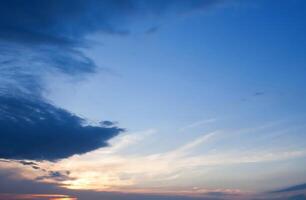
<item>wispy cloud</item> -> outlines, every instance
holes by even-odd
[[[54,169],[71,169],[71,175],[77,179],[63,182],[70,188],[84,188],[111,191],[115,190],[134,191],[152,190],[153,188],[158,187],[158,191],[180,191],[184,188],[174,188],[178,182],[184,182],[187,174],[195,173],[193,176],[199,172],[206,174],[207,170],[211,171],[212,167],[225,167],[231,165],[253,164],[266,163],[302,157],[306,157],[306,149],[287,150],[277,149],[246,149],[243,151],[238,150],[222,151],[211,151],[212,149],[202,152],[198,152],[198,149],[208,146],[220,140],[227,139],[221,136],[226,135],[226,131],[216,131],[205,134],[178,147],[168,151],[157,153],[149,153],[145,155],[128,154],[122,154],[117,149],[124,148],[135,147],[148,137],[151,133],[151,129],[142,133],[127,135],[117,140],[112,140],[112,146],[92,152],[82,156],[75,156],[69,159],[59,162]],[[201,186],[198,191],[211,191],[207,188]],[[185,187],[193,188],[193,184],[187,183]],[[165,187],[159,188],[160,184]],[[212,173],[209,177],[214,175]]]
[[[215,118],[210,118],[212,119],[207,119],[194,122],[179,129],[179,131],[183,132],[188,130],[203,126],[207,124],[213,123],[217,121],[217,119]]]
[[[233,148],[225,151],[220,144],[226,144],[230,139],[239,138],[246,134],[252,134],[257,131],[261,131],[270,130],[273,125],[267,125],[254,128],[231,131],[238,134],[230,134],[225,130],[221,130],[205,133],[198,137],[190,140],[170,150],[158,152],[148,152],[144,154],[130,153],[125,152],[131,148],[138,148],[146,141],[150,140],[158,131],[153,129],[132,133],[128,132],[110,140],[110,146],[103,148],[81,155],[77,155],[67,159],[62,160],[56,163],[51,163],[47,161],[36,163],[39,168],[44,170],[36,171],[30,167],[33,164],[29,161],[23,162],[18,167],[22,177],[42,182],[55,183],[63,187],[74,189],[90,189],[108,191],[143,192],[169,193],[173,194],[178,193],[203,195],[212,192],[217,192],[212,188],[204,186],[210,184],[204,180],[214,180],[215,173],[215,169],[225,169],[229,166],[241,166],[247,164],[265,164],[297,158],[306,157],[306,149],[300,148],[290,149],[292,148],[246,148],[242,143],[240,146],[245,148]],[[224,186],[219,188],[218,192],[236,191],[234,184],[230,189]],[[9,162],[2,164],[3,168],[12,168],[16,166]],[[53,177],[49,172],[61,172]],[[61,175],[69,168],[69,176],[65,174]],[[190,177],[196,178],[194,181],[189,181]],[[283,137],[282,133],[277,137]],[[274,135],[275,131],[270,133]]]

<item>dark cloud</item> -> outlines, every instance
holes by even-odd
[[[300,195],[295,195],[291,197],[288,198],[288,200],[306,200],[306,195],[302,194],[298,194]]]
[[[107,140],[123,131],[110,121],[104,121],[98,126],[85,125],[85,120],[45,101],[43,97],[45,92],[44,77],[53,73],[62,73],[73,77],[86,75],[95,72],[97,65],[80,50],[87,47],[86,36],[98,32],[108,34],[125,35],[129,33],[128,24],[131,20],[142,19],[147,16],[162,16],[168,14],[182,14],[196,10],[200,10],[221,2],[221,0],[157,0],[153,1],[131,0],[54,0],[47,1],[37,0],[0,0],[0,7],[0,146],[0,158],[11,159],[52,160],[66,158],[75,154],[81,154],[107,145]],[[39,168],[35,165],[30,165],[34,168]]]
[[[95,126],[85,125],[85,120],[66,111],[45,102],[41,101],[10,97],[0,97],[0,125],[1,129],[0,152],[0,157],[7,159],[21,159],[44,160],[54,160],[68,157],[77,154],[81,154],[102,147],[107,146],[107,140],[123,131],[123,129],[112,127]]]
[[[85,38],[89,35],[98,32],[109,34],[125,35],[129,33],[128,26],[129,22],[144,18],[147,16],[160,16],[172,14],[184,13],[204,9],[213,5],[223,2],[223,0],[169,0],[165,1],[159,0],[152,1],[134,0],[56,0],[49,1],[33,0],[1,0],[0,5],[0,80],[1,89],[11,90],[13,88],[18,92],[27,90],[36,95],[40,93],[44,86],[41,82],[41,77],[47,72],[54,70],[71,75],[82,74],[90,72],[94,72],[97,67],[93,61],[84,55],[80,49],[86,47],[87,43]],[[156,27],[148,31],[151,32],[156,31]]]
[[[0,162],[14,163],[18,163],[25,166],[28,166],[35,170],[40,170],[45,172],[48,171],[40,167],[38,162],[28,161],[24,160],[20,160],[6,159],[0,159]]]
[[[15,94],[26,91],[32,94],[39,95],[44,88],[41,79],[45,73],[55,69],[61,72],[71,75],[78,75],[90,72],[94,72],[97,67],[94,62],[83,54],[80,48],[86,47],[87,43],[85,38],[89,35],[98,32],[109,34],[125,35],[129,33],[128,26],[129,22],[144,18],[147,16],[161,16],[171,14],[186,13],[196,10],[200,10],[225,1],[223,0],[169,0],[165,1],[159,0],[152,1],[134,0],[56,0],[49,1],[32,0],[1,0],[0,6],[0,89],[10,91],[14,88]],[[153,32],[158,29],[153,28],[148,32]]]
[[[41,169],[36,162],[22,160],[20,161],[16,161],[25,166],[29,166],[36,170],[37,170]]]
[[[110,34],[123,34],[128,33],[127,29],[123,28],[130,20],[139,16],[154,15],[159,15],[173,13],[182,13],[189,12],[193,10],[202,9],[220,2],[222,0],[169,0],[165,1],[159,0],[152,1],[134,0],[54,0],[50,1],[32,0],[25,1],[21,0],[2,0],[0,4],[0,37],[6,40],[10,40],[18,42],[23,42],[33,44],[46,44],[67,45],[78,44],[85,35],[98,31]]]
[[[16,161],[25,166],[30,166],[32,169],[37,170],[45,171],[45,169],[42,169],[37,162],[28,161],[22,160],[18,160],[20,161]]]
[[[261,96],[265,94],[264,92],[255,92],[253,96]]]
[[[160,26],[155,26],[148,28],[145,32],[145,34],[149,34],[148,35],[156,33],[160,28]]]
[[[23,165],[31,165],[29,166],[37,165],[37,163],[36,162],[28,161],[27,161],[22,160],[18,162],[21,163]]]
[[[69,176],[70,175],[70,171],[63,171],[65,172],[57,171],[51,171],[47,174],[49,175],[44,176],[40,176],[35,179],[39,181],[42,180],[46,180],[46,179],[48,180],[52,179],[50,180],[60,181],[73,180],[75,179]]]
[[[115,26],[113,24],[119,16],[123,17],[133,12],[133,6],[131,1],[119,0],[103,0],[105,1],[93,0],[86,1],[80,0],[55,0],[49,1],[31,0],[27,1],[19,0],[2,0],[0,8],[0,21],[1,25],[0,32],[1,32],[0,37],[9,40],[31,44],[48,44],[64,46],[65,45],[74,45],[79,43],[81,37],[85,35],[99,30],[108,33],[121,33],[121,30],[115,30]]]
[[[101,120],[100,125],[108,127],[111,127],[116,125],[116,122],[109,121],[105,120],[107,121],[102,121]]]
[[[68,191],[67,190],[60,188],[58,184],[44,183],[32,180],[28,180],[21,177],[16,170],[12,169],[0,169],[0,194],[10,193],[14,194],[19,193],[19,194],[26,193],[30,194],[35,193],[44,194],[42,193],[57,194],[64,194]]]
[[[37,170],[41,169],[39,166],[31,166],[33,169]],[[43,170],[44,169],[42,169],[42,170]]]
[[[288,192],[290,192],[302,190],[306,190],[306,183],[302,183],[304,184],[301,184],[285,188],[279,190],[273,191],[273,193]]]

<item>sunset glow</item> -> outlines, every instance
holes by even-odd
[[[43,0],[0,0],[0,200],[259,200],[306,200],[306,0]]]

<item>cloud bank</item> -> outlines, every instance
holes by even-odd
[[[1,129],[0,152],[0,157],[8,159],[22,159],[45,160],[54,160],[68,157],[77,154],[81,154],[102,147],[107,146],[107,140],[124,130],[116,127],[96,126],[84,125],[84,120],[81,118],[45,102],[18,98],[0,97],[0,125]]]

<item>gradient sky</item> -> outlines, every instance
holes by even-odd
[[[59,0],[1,0],[0,8],[0,179],[0,199],[93,199],[178,199],[306,199],[306,59],[306,0],[164,0],[115,0],[111,1]]]

